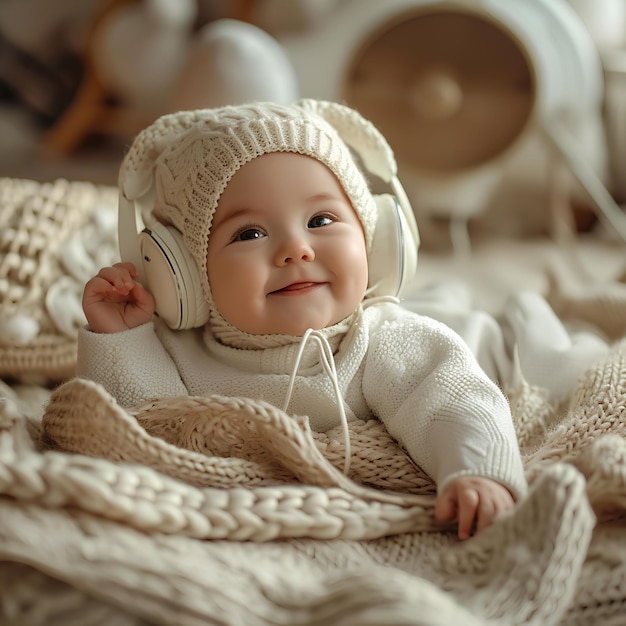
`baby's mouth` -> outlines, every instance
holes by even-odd
[[[293,294],[305,293],[321,285],[322,283],[308,281],[300,282],[293,283],[282,288],[269,293],[270,295]]]

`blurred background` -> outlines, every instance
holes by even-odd
[[[417,215],[424,245],[465,245],[476,231],[522,237],[549,234],[559,220],[580,233],[594,228],[603,209],[619,212],[626,199],[626,0],[54,0],[1,0],[0,5],[0,176],[46,181],[61,178],[115,185],[120,162],[134,135],[164,112],[257,100],[291,101],[301,97],[332,99],[352,105],[382,129],[396,154],[402,179]]]

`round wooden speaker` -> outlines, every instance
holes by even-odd
[[[396,15],[371,32],[356,49],[345,75],[344,90],[345,100],[374,122],[386,136],[401,162],[422,172],[447,173],[474,168],[499,156],[521,136],[533,115],[536,99],[536,78],[531,59],[512,31],[488,16],[451,9],[431,10],[420,7]]]

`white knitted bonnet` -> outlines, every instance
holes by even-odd
[[[356,147],[365,167],[372,172],[394,170],[395,162],[391,149],[378,130],[353,109],[336,103],[312,100],[302,100],[295,104],[258,103],[175,113],[163,116],[138,135],[125,158],[120,171],[120,187],[129,198],[138,197],[148,192],[154,183],[155,199],[153,214],[156,219],[179,230],[198,267],[203,290],[210,303],[212,299],[207,276],[207,255],[208,239],[214,214],[220,197],[229,181],[240,167],[256,157],[273,152],[292,152],[310,156],[325,164],[336,176],[352,204],[363,226],[368,249],[372,241],[377,219],[377,208],[367,183],[346,144]]]

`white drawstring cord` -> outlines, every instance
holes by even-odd
[[[300,343],[299,349],[291,375],[288,389],[283,409],[286,413],[292,395],[295,379],[306,344],[311,337],[314,340],[318,348],[322,364],[325,372],[331,379],[335,393],[337,405],[339,410],[344,439],[345,450],[344,467],[344,475],[348,474],[350,467],[351,451],[347,417],[345,413],[343,397],[339,388],[338,381],[334,359],[330,345],[328,341],[320,331],[308,329],[304,334]]]

